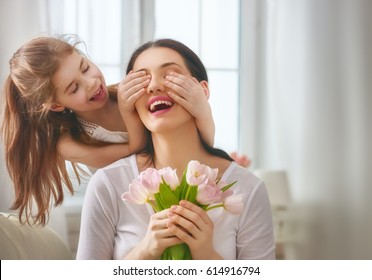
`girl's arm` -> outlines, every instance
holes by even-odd
[[[60,139],[58,145],[58,150],[61,156],[66,160],[84,164],[96,168],[101,168],[119,159],[139,151],[145,144],[145,132],[144,127],[134,107],[135,101],[145,92],[144,87],[148,85],[149,79],[145,72],[129,73],[118,86],[118,103],[119,109],[128,131],[129,139],[128,143],[114,143],[99,147],[81,143],[74,140],[72,138],[67,132]]]
[[[140,71],[138,72],[130,72],[123,80],[118,86],[118,103],[120,112],[122,117],[124,121],[128,132],[129,138],[128,149],[130,154],[138,152],[144,147],[146,139],[145,134],[145,129],[143,124],[139,117],[134,105],[137,100],[141,95],[145,93],[145,88],[148,84],[150,80],[150,75],[147,75],[145,71]]]
[[[168,95],[176,102],[184,107],[189,113],[195,117],[197,127],[203,139],[208,145],[213,146],[214,144],[215,126],[210,105],[208,101],[209,95],[208,83],[205,81],[198,82],[194,77],[185,76],[178,73],[172,72],[167,75],[165,85],[169,88]]]
[[[78,142],[72,138],[70,134],[66,133],[62,135],[58,143],[58,151],[64,160],[70,161],[87,165],[88,166],[96,168],[100,168],[105,166],[113,162],[129,155],[130,153],[129,147],[127,143],[119,144],[115,143],[100,147],[85,144]]]

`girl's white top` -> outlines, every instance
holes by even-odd
[[[94,139],[108,142],[113,143],[127,143],[128,141],[128,134],[127,132],[117,131],[110,131],[102,127],[90,122],[78,118],[79,121],[86,133],[87,133]]]
[[[131,155],[97,171],[89,182],[83,206],[77,259],[121,259],[125,256],[142,240],[146,233],[150,217],[154,212],[149,205],[138,205],[122,201],[121,195],[128,190],[129,185],[139,174],[135,155]],[[246,169],[232,162],[221,178],[227,182],[237,181],[233,188],[235,194],[244,194],[244,212],[239,215],[232,215],[220,207],[207,212],[214,223],[214,233],[213,237],[215,249],[225,259],[275,259],[275,249],[271,208],[265,184]]]
[[[110,131],[96,124],[86,121],[82,119],[78,118],[78,120],[82,126],[85,132],[90,135],[94,139],[111,143],[128,143],[129,138],[128,133],[129,132],[115,131]],[[87,172],[90,173],[90,176],[95,173],[97,169],[96,168],[80,164],[83,169]],[[70,163],[68,163],[68,169],[71,177],[75,176],[71,166],[70,168]]]

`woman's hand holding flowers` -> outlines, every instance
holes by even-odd
[[[221,259],[213,247],[213,230],[214,224],[206,212],[216,208],[222,207],[232,214],[240,214],[244,208],[242,194],[234,195],[230,188],[237,182],[227,183],[217,177],[219,169],[211,168],[192,159],[188,164],[187,169],[183,172],[182,181],[178,181],[177,172],[168,167],[157,170],[153,168],[148,168],[140,173],[129,186],[129,190],[122,194],[122,199],[136,204],[144,204],[149,203],[158,215],[152,215],[146,236],[141,243],[139,251],[144,248],[150,247],[145,254],[136,254],[136,248],[130,257],[135,259],[148,258],[157,258],[162,249],[161,259]]]
[[[221,256],[215,251],[213,243],[213,229],[214,225],[212,221],[204,210],[192,203],[184,200],[181,200],[179,206],[175,205],[170,208],[168,215],[171,221],[167,224],[171,232],[190,247],[192,259],[221,259]]]
[[[160,258],[164,250],[169,247],[179,244],[184,243],[177,236],[168,229],[168,225],[171,219],[168,217],[169,209],[165,209],[152,215],[150,219],[149,225],[145,236],[142,240],[125,258],[132,259],[132,258],[139,259],[151,259],[155,260]]]

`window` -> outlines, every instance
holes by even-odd
[[[154,38],[172,38],[183,42],[199,55],[206,67],[208,72],[211,95],[210,101],[216,126],[215,146],[223,149],[229,153],[238,149],[238,107],[239,85],[239,0],[180,0],[176,1],[168,0],[155,0],[155,23]]]
[[[123,66],[122,35],[123,37],[122,14],[123,2],[120,0],[94,1],[82,0],[65,0],[63,1],[49,1],[50,9],[51,13],[50,17],[52,33],[68,33],[77,34],[86,45],[87,54],[101,69],[105,75],[107,84],[119,82],[122,76]]]
[[[216,126],[215,146],[230,152],[238,150],[239,140],[239,110],[240,68],[239,46],[240,42],[240,0],[156,0],[150,1],[122,0],[93,1],[83,0],[62,0],[49,2],[51,14],[50,23],[55,33],[76,33],[86,44],[89,57],[102,69],[108,84],[120,81],[123,75],[129,56],[138,45],[148,40],[163,38],[173,38],[186,44],[200,56],[208,71],[211,95],[210,101]]]

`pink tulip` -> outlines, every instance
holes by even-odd
[[[208,205],[214,203],[221,202],[223,193],[215,184],[204,184],[200,186],[199,186],[196,199],[200,204],[204,205]]]
[[[217,187],[219,187],[221,189],[227,185],[229,184],[225,182],[226,181],[220,180],[217,182]]]
[[[207,170],[206,165],[202,164],[195,160],[193,160],[189,162],[187,169],[186,176],[186,180],[189,185],[194,186],[198,186],[202,184],[207,178],[207,174],[206,176]]]
[[[208,181],[209,184],[215,184],[216,180],[217,180],[218,172],[218,168],[211,168],[207,166],[205,167],[206,171],[206,174]]]
[[[177,170],[174,170],[169,167],[164,167],[166,168],[163,168],[158,171],[160,175],[164,180],[167,184],[169,184],[172,190],[173,190],[180,184],[179,181],[176,171]]]
[[[243,199],[243,195],[241,194],[237,195],[231,195],[227,197],[224,201],[223,205],[225,209],[225,210],[234,215],[238,215],[241,214],[244,208]]]
[[[137,204],[143,204],[147,203],[150,197],[150,194],[148,190],[142,185],[141,181],[137,178],[132,181],[132,182],[129,186],[129,191],[126,192],[122,194],[121,198],[122,200],[131,202]]]
[[[140,176],[139,177],[142,184],[151,194],[155,194],[155,193],[159,192],[159,186],[162,181],[161,177],[159,173],[156,169],[152,168],[147,168],[145,171],[141,172]]]
[[[222,195],[221,199],[220,203],[221,202],[225,201],[226,198],[233,195],[233,190],[231,189],[227,189],[229,190],[224,191]]]

